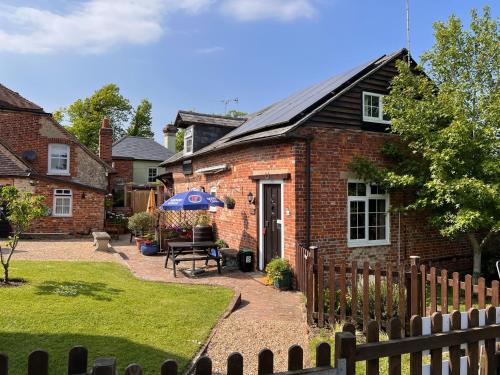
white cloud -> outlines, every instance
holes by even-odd
[[[316,10],[311,0],[226,0],[222,5],[223,12],[241,21],[253,21],[265,19],[277,19],[281,21],[291,21],[300,18],[311,18],[316,14]]]
[[[265,19],[276,19],[282,21],[290,21],[300,18],[309,18],[315,15],[316,10],[312,0],[83,0],[71,2],[65,13],[28,6],[0,5],[0,52],[21,53],[44,53],[74,51],[81,53],[101,53],[117,45],[124,44],[148,44],[159,40],[165,31],[164,20],[166,15],[176,12],[184,12],[190,14],[196,14],[206,10],[215,9],[239,21],[255,21]],[[222,47],[216,47],[198,49],[197,53],[213,53],[221,51]]]
[[[214,47],[200,48],[194,51],[197,53],[202,54],[211,54],[223,51],[224,49],[224,47],[218,46],[212,46]]]
[[[51,11],[30,7],[19,7],[0,4],[0,51],[23,53],[42,53],[69,50],[75,50],[87,53],[103,52],[108,48],[120,43],[145,44],[156,41],[161,37],[164,31],[162,23],[165,14],[177,11],[193,13],[201,12],[216,0],[88,0],[76,5],[67,14],[59,14]]]

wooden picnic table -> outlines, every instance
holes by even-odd
[[[210,260],[215,260],[217,264],[218,273],[221,273],[220,257],[219,256],[217,247],[214,241],[183,242],[169,241],[167,255],[165,263],[165,268],[167,268],[169,258],[172,257],[174,276],[176,278],[176,264],[182,261],[193,261],[193,275],[194,273],[196,260],[205,260],[206,264]],[[191,257],[187,257],[177,258],[182,254],[190,251]],[[211,253],[211,248],[216,248],[216,256]]]

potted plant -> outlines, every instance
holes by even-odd
[[[228,209],[234,209],[235,207],[235,199],[233,197],[227,196],[225,198],[225,203]]]
[[[222,239],[219,239],[215,241],[216,246],[220,249],[224,248],[228,248],[228,246],[227,242]]]
[[[159,250],[158,242],[156,241],[155,240],[155,235],[151,233],[149,233],[144,236],[144,240],[141,245],[140,248],[142,254],[145,255],[155,255]]]
[[[286,259],[278,258],[278,257],[271,260],[267,265],[265,270],[267,274],[269,280],[276,288],[281,289],[289,289],[291,284],[291,267],[289,261]]]
[[[140,212],[142,213],[137,213],[132,216],[128,219],[128,228],[134,235],[136,239],[136,245],[140,251],[141,244],[144,240],[143,234],[147,233],[153,228],[154,224],[154,220],[153,216],[145,212]]]

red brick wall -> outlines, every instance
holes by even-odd
[[[202,175],[184,176],[180,165],[166,170],[174,172],[174,187],[176,193],[203,186],[208,193],[213,185],[217,187],[217,197],[223,199],[226,195],[234,198],[236,202],[235,209],[218,208],[216,213],[211,215],[219,238],[223,239],[232,247],[237,249],[249,248],[257,252],[258,244],[257,222],[258,218],[258,183],[248,178],[257,171],[280,170],[285,170],[291,173],[292,178],[284,181],[285,210],[289,210],[291,216],[284,216],[285,237],[284,256],[294,262],[295,244],[295,222],[294,218],[295,210],[295,174],[294,155],[301,149],[290,142],[276,145],[249,146],[220,152],[216,154],[202,158],[193,160],[193,170],[224,163],[231,165],[231,171],[210,175]],[[250,191],[256,198],[256,206],[248,204],[247,195]]]
[[[347,247],[347,178],[355,178],[349,170],[348,163],[357,155],[366,157],[379,165],[386,163],[378,151],[388,139],[396,139],[394,135],[356,130],[339,129],[320,127],[309,127],[301,130],[304,135],[313,135],[311,160],[312,166],[312,205],[311,232],[312,244],[319,246],[323,254],[339,259],[365,261],[396,261],[398,254],[398,214],[390,215],[390,246]],[[436,262],[438,258],[449,258],[446,262],[451,262],[454,256],[463,263],[454,265],[458,268],[467,268],[470,261],[471,250],[465,239],[447,240],[428,224],[427,218],[422,214],[411,213],[400,217],[400,253],[402,258],[407,259],[411,255],[420,255],[423,261]],[[409,196],[400,193],[390,195],[390,207],[395,207],[408,200]],[[304,227],[302,218],[298,217],[298,227]]]
[[[98,230],[102,230],[104,225],[104,204],[105,194],[91,190],[78,188],[74,186],[55,183],[48,181],[39,180],[35,188],[35,193],[46,197],[45,203],[52,211],[53,207],[53,197],[54,189],[71,189],[73,197],[72,206],[72,217],[64,217],[48,216],[40,219],[35,222],[30,229],[30,232],[37,233],[58,233],[85,234],[94,229]]]
[[[306,149],[303,140],[275,145],[245,146],[220,151],[216,154],[193,159],[193,170],[225,162],[233,166],[231,171],[208,176],[198,175],[183,177],[180,165],[167,169],[174,172],[174,186],[177,193],[202,185],[208,193],[212,185],[218,187],[217,196],[221,198],[228,194],[236,199],[235,210],[219,209],[212,217],[219,236],[235,248],[248,247],[256,251],[258,247],[257,222],[258,214],[258,184],[248,178],[254,171],[279,169],[291,172],[291,179],[284,182],[284,209],[291,214],[284,217],[285,239],[285,256],[294,264],[295,244],[305,242],[305,161]],[[312,135],[311,172],[311,243],[320,247],[323,254],[340,259],[376,262],[396,261],[398,254],[398,217],[395,213],[390,216],[390,245],[363,247],[347,247],[347,179],[353,176],[348,167],[349,161],[356,155],[364,155],[381,166],[384,162],[379,153],[380,148],[392,135],[381,133],[320,127],[302,128],[303,135]],[[471,251],[465,239],[453,241],[442,238],[436,230],[428,225],[425,215],[420,214],[401,215],[400,230],[401,235],[400,248],[401,258],[407,259],[411,255],[420,255],[424,261],[432,261],[435,265],[438,258],[446,258],[448,269],[469,268]],[[256,213],[252,214],[247,198],[248,191],[256,197]],[[401,194],[393,194],[390,198],[391,207],[400,204],[402,199],[409,199]],[[452,265],[452,257],[463,263]]]
[[[110,174],[110,190],[116,189],[117,185],[127,183],[133,181],[133,160],[119,159],[113,159],[114,170],[116,171],[116,174]]]

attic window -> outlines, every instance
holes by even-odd
[[[193,153],[193,129],[194,128],[190,127],[185,130],[184,139],[184,154],[188,155]]]
[[[383,101],[384,95],[368,92],[363,92],[363,104],[362,102],[363,110],[363,121],[371,122],[386,123],[390,123],[389,118],[384,112]]]
[[[70,153],[69,145],[63,144],[49,144],[48,153],[49,153],[48,162],[48,174],[55,175],[69,175],[69,151]]]

